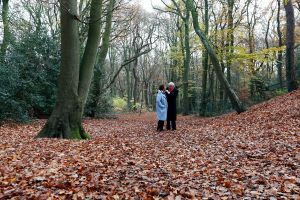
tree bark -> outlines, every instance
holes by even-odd
[[[248,36],[249,53],[251,54],[255,52],[255,37],[254,32],[257,21],[256,17],[257,1],[255,0],[254,3],[255,3],[254,6],[249,5],[254,1],[250,0],[247,0],[247,4],[246,8],[247,18]],[[251,58],[251,63],[249,66],[253,76],[254,75],[255,75],[257,71],[256,72],[255,65],[255,60]],[[249,10],[251,8],[253,8],[253,13],[250,13]]]
[[[6,52],[10,41],[10,37],[9,22],[8,18],[9,8],[9,0],[2,0],[3,5],[2,6],[2,13],[3,29],[3,40],[1,45],[0,54],[0,62],[4,62],[6,56]]]
[[[144,82],[144,94],[145,104],[146,108],[149,108],[149,97],[148,93],[149,83],[148,82]]]
[[[233,44],[234,46],[234,33],[233,20],[233,16],[234,0],[227,0],[228,6],[228,13],[227,20],[228,26],[227,43],[228,50],[227,61],[227,72],[226,70],[227,78],[228,82],[231,83],[231,69],[232,61],[231,61],[233,53],[234,53]]]
[[[109,3],[107,10],[108,13],[107,14],[105,22],[105,29],[103,34],[101,47],[99,53],[99,66],[102,67],[103,65],[108,52],[110,40],[110,36],[112,31],[112,25],[113,11],[115,4],[115,0],[110,0]]]
[[[138,98],[138,87],[140,80],[139,82],[139,78],[137,74],[138,58],[133,62],[133,65],[132,72],[134,80],[133,91],[133,102],[134,110],[138,109],[136,107],[136,106]]]
[[[203,55],[203,59],[202,63],[203,65],[202,84],[202,99],[200,107],[200,116],[205,116],[206,114],[206,110],[208,98],[207,91],[207,85],[208,67],[208,52],[205,50],[204,49],[202,53]],[[208,0],[205,0],[204,3],[205,3],[204,10],[205,15],[204,16],[205,30],[204,32],[207,37],[208,35],[209,29],[209,25],[208,6]]]
[[[98,54],[98,59],[97,57],[98,63],[94,71],[94,75],[93,80],[94,86],[93,91],[94,97],[92,101],[93,101],[91,106],[92,108],[92,112],[91,116],[95,118],[96,111],[98,106],[100,102],[99,101],[100,97],[105,91],[104,85],[105,85],[104,81],[105,81],[103,78],[105,74],[105,70],[104,67],[105,61],[108,51],[111,32],[113,14],[113,10],[115,5],[115,0],[110,0],[108,5],[107,8],[107,13],[105,22],[105,26],[104,33],[103,32],[101,47]]]
[[[282,36],[281,27],[280,14],[281,4],[281,0],[277,0],[278,5],[277,12],[277,27],[278,41],[278,45],[279,47],[283,46]],[[281,88],[283,88],[283,82],[282,71],[283,55],[282,51],[281,50],[278,52],[277,61],[278,79],[279,83]]]
[[[213,48],[212,48],[210,43],[203,32],[201,31],[198,20],[198,14],[192,0],[187,0],[188,4],[188,10],[191,11],[192,15],[194,29],[196,33],[199,37],[204,46],[208,52],[208,53],[210,57],[216,74],[221,84],[224,85],[225,90],[227,93],[232,105],[235,110],[239,113],[246,111],[246,110],[240,101],[234,90],[231,87],[229,83],[226,79],[222,71],[219,61]]]
[[[50,137],[74,139],[88,138],[88,136],[83,129],[81,123],[81,105],[78,96],[78,84],[79,76],[78,76],[80,60],[78,26],[78,22],[67,12],[63,9],[61,9],[61,65],[58,88],[58,94],[55,107],[51,115],[43,129],[36,137]],[[69,11],[75,13],[77,9],[76,2],[69,0],[62,0],[61,3],[68,7]]]
[[[77,19],[75,18],[77,11],[77,1],[67,0],[61,0],[61,63],[58,93],[55,107],[51,115],[46,124],[37,136],[38,138],[45,137],[54,138],[52,137],[71,139],[89,139],[90,137],[85,131],[82,125],[82,116],[85,103],[93,72],[97,50],[100,38],[100,21],[102,4],[102,0],[92,0],[90,13],[91,19],[89,27],[88,39],[83,58],[80,65],[80,49],[78,23]]]
[[[84,52],[80,66],[79,79],[78,92],[82,105],[85,105],[87,98],[93,74],[97,51],[100,40],[101,24],[102,5],[103,0],[92,0],[91,5],[89,26],[87,43]],[[83,113],[84,106],[82,106],[81,114],[82,113]]]
[[[125,67],[126,75],[126,81],[127,85],[126,83],[127,88],[126,86],[127,96],[127,106],[128,110],[131,110],[132,108],[131,102],[132,94],[131,90],[132,86],[131,88],[132,84],[130,83],[132,83],[132,79],[130,77],[130,69],[131,64],[130,64]]]
[[[183,80],[183,115],[187,115],[189,112],[189,96],[188,98],[189,82],[188,84],[189,78],[190,63],[191,57],[190,49],[189,34],[189,21],[190,15],[188,11],[185,12],[187,12],[185,17],[184,20],[184,41],[185,57],[184,61]]]
[[[271,8],[271,15],[268,20],[267,25],[265,36],[265,39],[266,49],[269,49],[269,43],[268,39],[270,30],[271,19],[272,20],[274,12],[275,12],[275,10]],[[271,73],[273,72],[273,66],[270,66],[268,60],[266,63],[267,67],[268,77],[271,77]],[[265,58],[268,58],[268,55],[265,55]]]
[[[298,84],[296,80],[296,74],[294,56],[295,35],[295,24],[294,11],[292,3],[292,0],[287,0],[289,1],[285,4],[286,18],[286,75],[288,91],[290,92],[297,89],[298,88]]]

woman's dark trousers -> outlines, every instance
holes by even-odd
[[[163,131],[164,121],[160,120],[159,119],[157,127],[157,131]]]

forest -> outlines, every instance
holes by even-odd
[[[147,12],[136,2],[121,0],[102,1],[99,16],[99,46],[94,59],[95,64],[92,73],[84,108],[83,116],[100,118],[108,117],[117,112],[150,111],[155,109],[155,95],[159,84],[174,82],[179,89],[178,112],[184,114],[198,114],[202,116],[214,116],[229,112],[234,109],[224,83],[224,77],[242,105],[246,107],[292,90],[297,87],[293,85],[300,73],[299,24],[299,1],[290,2],[290,7],[281,0],[260,2],[256,0],[223,1],[219,0],[194,2],[199,26],[209,45],[207,48],[194,30],[192,13],[188,11],[187,1],[166,1],[163,7],[154,7],[153,12]],[[62,63],[63,49],[76,48],[67,44],[65,48],[61,41],[61,32],[60,11],[69,10],[67,3],[59,3],[55,1],[2,1],[2,28],[1,59],[0,120],[26,121],[37,118],[48,118],[53,110],[57,96],[58,76]],[[68,15],[73,15],[78,26],[76,34],[78,56],[76,62],[83,63],[85,50],[89,35],[89,26],[91,1],[81,0],[74,12]],[[292,50],[288,51],[286,43],[292,41]],[[287,18],[289,9],[294,11],[291,19]],[[287,65],[286,53],[292,57]],[[216,57],[218,66],[213,63]],[[211,56],[211,49],[215,56]]]
[[[139,0],[0,0],[0,199],[188,199],[300,199],[300,150],[299,146],[300,120],[299,84],[300,80],[300,0],[152,0],[150,10]],[[162,83],[167,87],[169,82],[174,82],[178,95],[177,100],[178,126],[176,131],[156,132],[156,100],[158,88]]]

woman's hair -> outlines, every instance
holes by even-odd
[[[161,85],[160,85],[158,89],[160,90],[164,90],[164,88],[165,88],[163,84]]]

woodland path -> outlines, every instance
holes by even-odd
[[[0,127],[0,199],[132,199],[300,199],[300,89],[290,94],[276,98],[269,101],[252,107],[246,112],[239,115],[233,113],[213,118],[201,118],[194,116],[178,116],[178,131],[156,132],[156,124],[155,113],[129,114],[119,115],[117,119],[85,120],[84,125],[87,131],[92,135],[93,139],[85,141],[76,141],[56,139],[33,139],[44,124],[45,120],[39,120],[27,125],[5,124]]]

